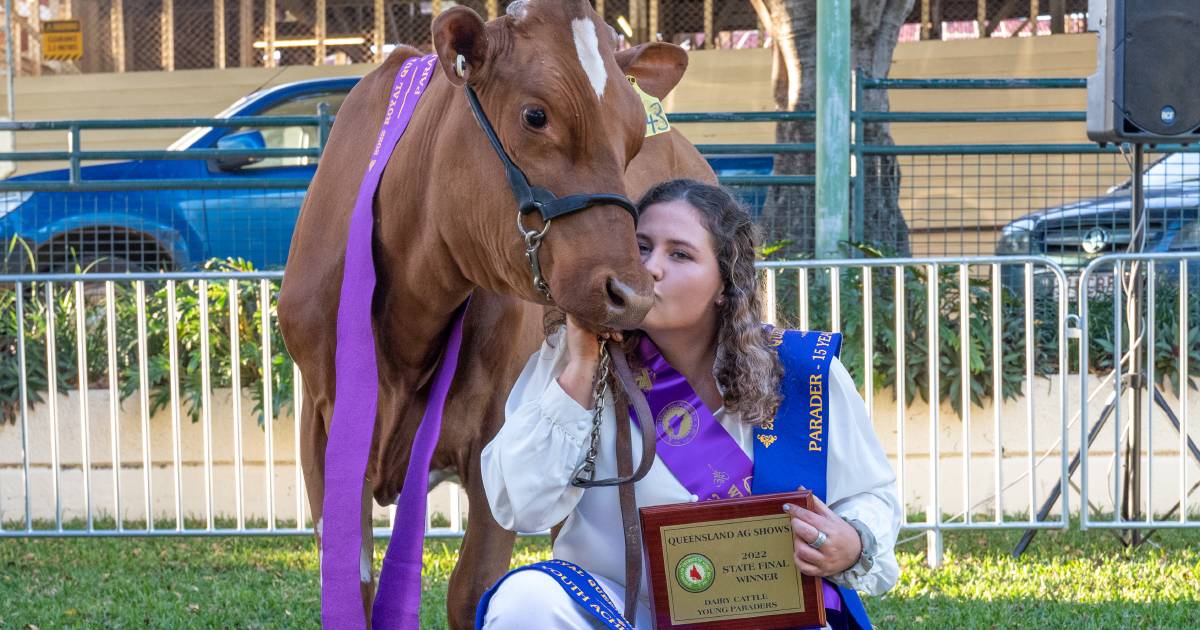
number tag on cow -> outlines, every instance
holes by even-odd
[[[631,76],[627,77],[633,88],[641,99],[646,113],[646,128],[645,137],[651,137],[669,131],[670,127],[663,105],[658,98],[645,92],[638,84],[635,78]]]

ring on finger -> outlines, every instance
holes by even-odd
[[[826,534],[823,531],[817,530],[817,534],[816,538],[812,541],[807,543],[814,549],[820,549],[826,542],[828,538]]]

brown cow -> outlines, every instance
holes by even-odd
[[[377,277],[373,309],[379,368],[378,414],[363,496],[390,504],[399,493],[408,452],[427,397],[425,386],[444,343],[452,313],[472,292],[493,294],[500,305],[546,301],[532,286],[520,235],[514,227],[516,210],[500,164],[472,116],[461,87],[464,81],[474,88],[506,148],[532,182],[557,194],[625,192],[625,168],[644,143],[644,111],[614,58],[615,38],[585,0],[528,0],[517,14],[485,24],[474,11],[458,6],[441,14],[433,23],[433,39],[443,73],[434,75],[385,171],[375,201],[374,255]],[[333,407],[336,324],[348,219],[399,66],[417,51],[402,48],[356,86],[342,107],[297,223],[279,303],[280,328],[304,381],[302,464],[313,518],[320,526],[326,437]],[[602,206],[556,219],[543,244],[541,265],[557,306],[596,326],[627,327],[637,324],[650,305],[650,280],[638,260],[631,216],[616,206]],[[529,328],[507,322],[508,309],[471,308],[472,331],[464,346],[484,355],[515,357],[514,339],[523,350],[537,346]],[[515,381],[515,373],[480,372],[481,363],[467,360],[459,381],[493,383],[490,392],[467,392],[458,382],[452,390],[444,441],[462,444],[455,419],[490,408],[500,384]],[[661,82],[654,72],[682,72],[649,62],[638,76],[647,89]],[[543,110],[549,123],[534,129],[528,112]],[[370,501],[364,501],[363,524],[369,528]],[[369,616],[371,584],[364,585]],[[444,456],[435,465],[443,468],[450,463]],[[511,339],[494,331],[511,329]],[[536,216],[526,225],[540,229]]]

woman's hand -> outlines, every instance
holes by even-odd
[[[593,404],[593,381],[600,358],[600,337],[620,341],[620,333],[610,333],[599,336],[594,332],[581,325],[576,319],[568,315],[565,334],[567,347],[568,361],[557,381],[565,392],[586,409],[591,409]]]
[[[797,505],[785,504],[784,511],[790,514],[796,562],[802,573],[812,576],[825,577],[843,572],[856,564],[862,554],[862,542],[856,530],[814,495],[813,500],[816,509],[811,511]],[[823,532],[826,539],[817,549],[810,544],[818,539],[818,532]]]

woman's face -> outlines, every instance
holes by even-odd
[[[711,236],[699,211],[686,201],[676,200],[650,205],[644,209],[637,230],[637,238],[643,264],[654,278],[654,304],[639,328],[653,336],[658,332],[695,330],[700,335],[715,330],[718,312],[716,302],[724,289]]]

